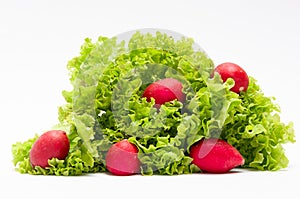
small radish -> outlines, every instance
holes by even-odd
[[[112,145],[109,149],[106,156],[106,167],[108,171],[115,175],[123,176],[132,175],[138,173],[139,173],[140,167],[140,162],[138,158],[138,149],[135,145],[131,143],[126,139],[123,140],[118,142]]]
[[[233,63],[227,62],[219,65],[215,68],[214,72],[218,72],[224,82],[229,78],[232,78],[235,82],[234,88],[233,86],[230,90],[238,94],[243,91],[246,92],[247,89],[249,84],[249,78],[246,72],[238,65]]]
[[[214,138],[204,139],[200,141],[191,147],[190,151],[190,155],[193,159],[192,163],[199,167],[203,171],[211,173],[225,173],[236,167],[244,164],[244,159],[237,149],[230,145],[226,141]]]
[[[57,158],[58,159],[63,160],[67,157],[70,147],[69,139],[68,138],[66,134],[66,132],[59,130],[51,130],[44,133],[36,140],[31,149],[30,152],[29,159],[30,157],[30,162],[33,167],[38,166],[45,168],[49,166],[48,161],[49,160],[53,158]]]
[[[181,82],[173,78],[166,78],[161,80],[160,80],[153,83],[148,86],[145,90],[142,96],[142,97],[146,97],[148,102],[150,102],[152,97],[155,101],[155,107],[159,109],[161,105],[165,103],[176,99],[181,102],[185,102],[185,96],[182,91],[183,86]]]

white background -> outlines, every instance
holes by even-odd
[[[68,60],[78,55],[80,47],[86,37],[94,39],[101,35],[111,37],[125,31],[142,28],[160,28],[173,30],[195,39],[214,61],[216,65],[226,61],[234,62],[240,65],[252,76],[256,78],[267,96],[275,96],[282,110],[282,122],[294,121],[297,138],[299,137],[299,92],[300,80],[299,76],[300,30],[300,0],[240,0],[218,1],[214,0],[204,1],[199,0],[171,1],[156,0],[140,1],[125,0],[121,1],[96,1],[86,0],[82,1],[72,0],[67,1],[17,0],[4,1],[0,0],[0,8],[0,136],[0,197],[46,198],[101,198],[105,197],[144,198],[205,198],[265,198],[284,197],[295,198],[299,197],[299,143],[286,145],[286,152],[291,162],[288,168],[278,172],[244,172],[220,175],[206,175],[200,174],[176,176],[161,176],[143,177],[139,176],[119,177],[102,174],[74,177],[38,176],[22,175],[14,171],[11,161],[11,145],[18,141],[24,141],[50,128],[57,123],[57,107],[64,103],[60,91],[70,88],[66,66]]]

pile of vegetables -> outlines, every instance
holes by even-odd
[[[292,121],[287,124],[280,121],[280,109],[273,97],[266,97],[254,78],[250,76],[237,64],[228,62],[215,66],[213,62],[193,40],[171,32],[158,31],[154,32],[138,31],[125,34],[126,38],[122,40],[122,35],[113,38],[101,37],[95,42],[90,39],[86,39],[78,56],[70,60],[67,65],[73,90],[62,93],[67,102],[58,109],[59,123],[48,131],[24,142],[17,142],[12,146],[13,160],[16,170],[22,173],[50,175],[81,175],[86,173],[109,172],[115,175],[130,175],[134,174],[151,175],[155,174],[170,175],[205,172],[222,173],[227,172],[236,167],[275,171],[288,166],[288,159],[285,155],[283,144],[295,141]]]

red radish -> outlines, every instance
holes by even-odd
[[[244,159],[237,149],[230,145],[226,141],[214,138],[204,139],[192,146],[190,150],[190,155],[193,159],[192,163],[199,167],[203,171],[211,173],[223,173],[227,172],[236,167],[244,164]]]
[[[67,156],[69,151],[70,145],[69,140],[66,134],[66,132],[59,130],[51,130],[42,134],[35,142],[32,147],[30,151],[30,162],[33,167],[38,166],[44,168],[49,166],[48,161],[49,160],[53,158],[58,158],[56,159],[64,160]]]
[[[126,139],[123,140],[118,142],[112,145],[108,151],[107,155],[106,156],[106,166],[109,172],[110,172],[115,175],[125,176],[128,175],[132,175],[138,173],[139,173],[140,167],[140,162],[138,158],[138,149],[135,145],[131,143]]]
[[[246,72],[238,65],[233,63],[227,62],[219,65],[215,68],[215,72],[218,72],[224,82],[229,78],[232,78],[235,82],[234,88],[233,86],[230,90],[238,94],[242,91],[246,91],[248,87],[249,83],[249,78]]]
[[[155,107],[159,108],[161,105],[165,103],[176,99],[181,102],[185,102],[185,96],[182,91],[183,85],[182,87],[182,83],[177,80],[173,78],[167,78],[160,80],[153,83],[148,86],[145,90],[142,96],[142,97],[146,97],[148,102],[150,102],[153,97],[155,101]]]

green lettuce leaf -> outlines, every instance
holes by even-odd
[[[295,142],[295,138],[293,126],[291,122],[287,124],[282,123],[279,116],[280,110],[279,106],[274,102],[274,97],[266,97],[262,92],[255,79],[251,77],[250,80],[250,84],[247,92],[238,97],[236,101],[231,104],[228,112],[229,116],[226,120],[222,132],[221,138],[226,140],[238,149],[245,159],[245,163],[243,167],[264,170],[279,170],[288,166],[288,158],[285,156],[283,144],[291,142],[291,143]]]
[[[287,167],[288,160],[284,153],[283,144],[295,141],[292,123],[286,124],[282,123],[279,116],[280,110],[274,98],[265,96],[254,78],[250,76],[250,82],[247,92],[239,95],[230,91],[235,82],[231,79],[223,83],[218,74],[211,78],[214,67],[213,61],[201,50],[195,50],[194,41],[190,38],[175,39],[167,34],[158,32],[154,34],[137,32],[132,34],[129,40],[121,40],[116,37],[111,38],[101,37],[94,43],[90,39],[86,39],[78,56],[69,61],[67,67],[69,71],[70,81],[73,86],[72,91],[62,91],[66,103],[59,108],[58,115],[60,123],[52,128],[65,130],[71,142],[71,148],[68,156],[65,160],[49,159],[50,167],[43,169],[39,167],[32,168],[28,159],[30,148],[38,136],[23,143],[19,142],[13,145],[13,162],[19,172],[24,173],[50,175],[80,175],[86,173],[101,172],[105,171],[105,156],[111,145],[123,139],[127,139],[138,147],[141,164],[141,174],[146,175],[160,174],[165,175],[173,175],[200,172],[189,156],[189,148],[201,139],[211,137],[219,137],[227,141],[238,149],[246,160],[243,167],[261,170],[277,170]],[[176,100],[163,104],[159,111],[153,107],[155,101],[147,102],[145,98],[141,98],[143,91],[150,83],[166,77],[176,78],[182,82],[186,101],[182,103]]]

